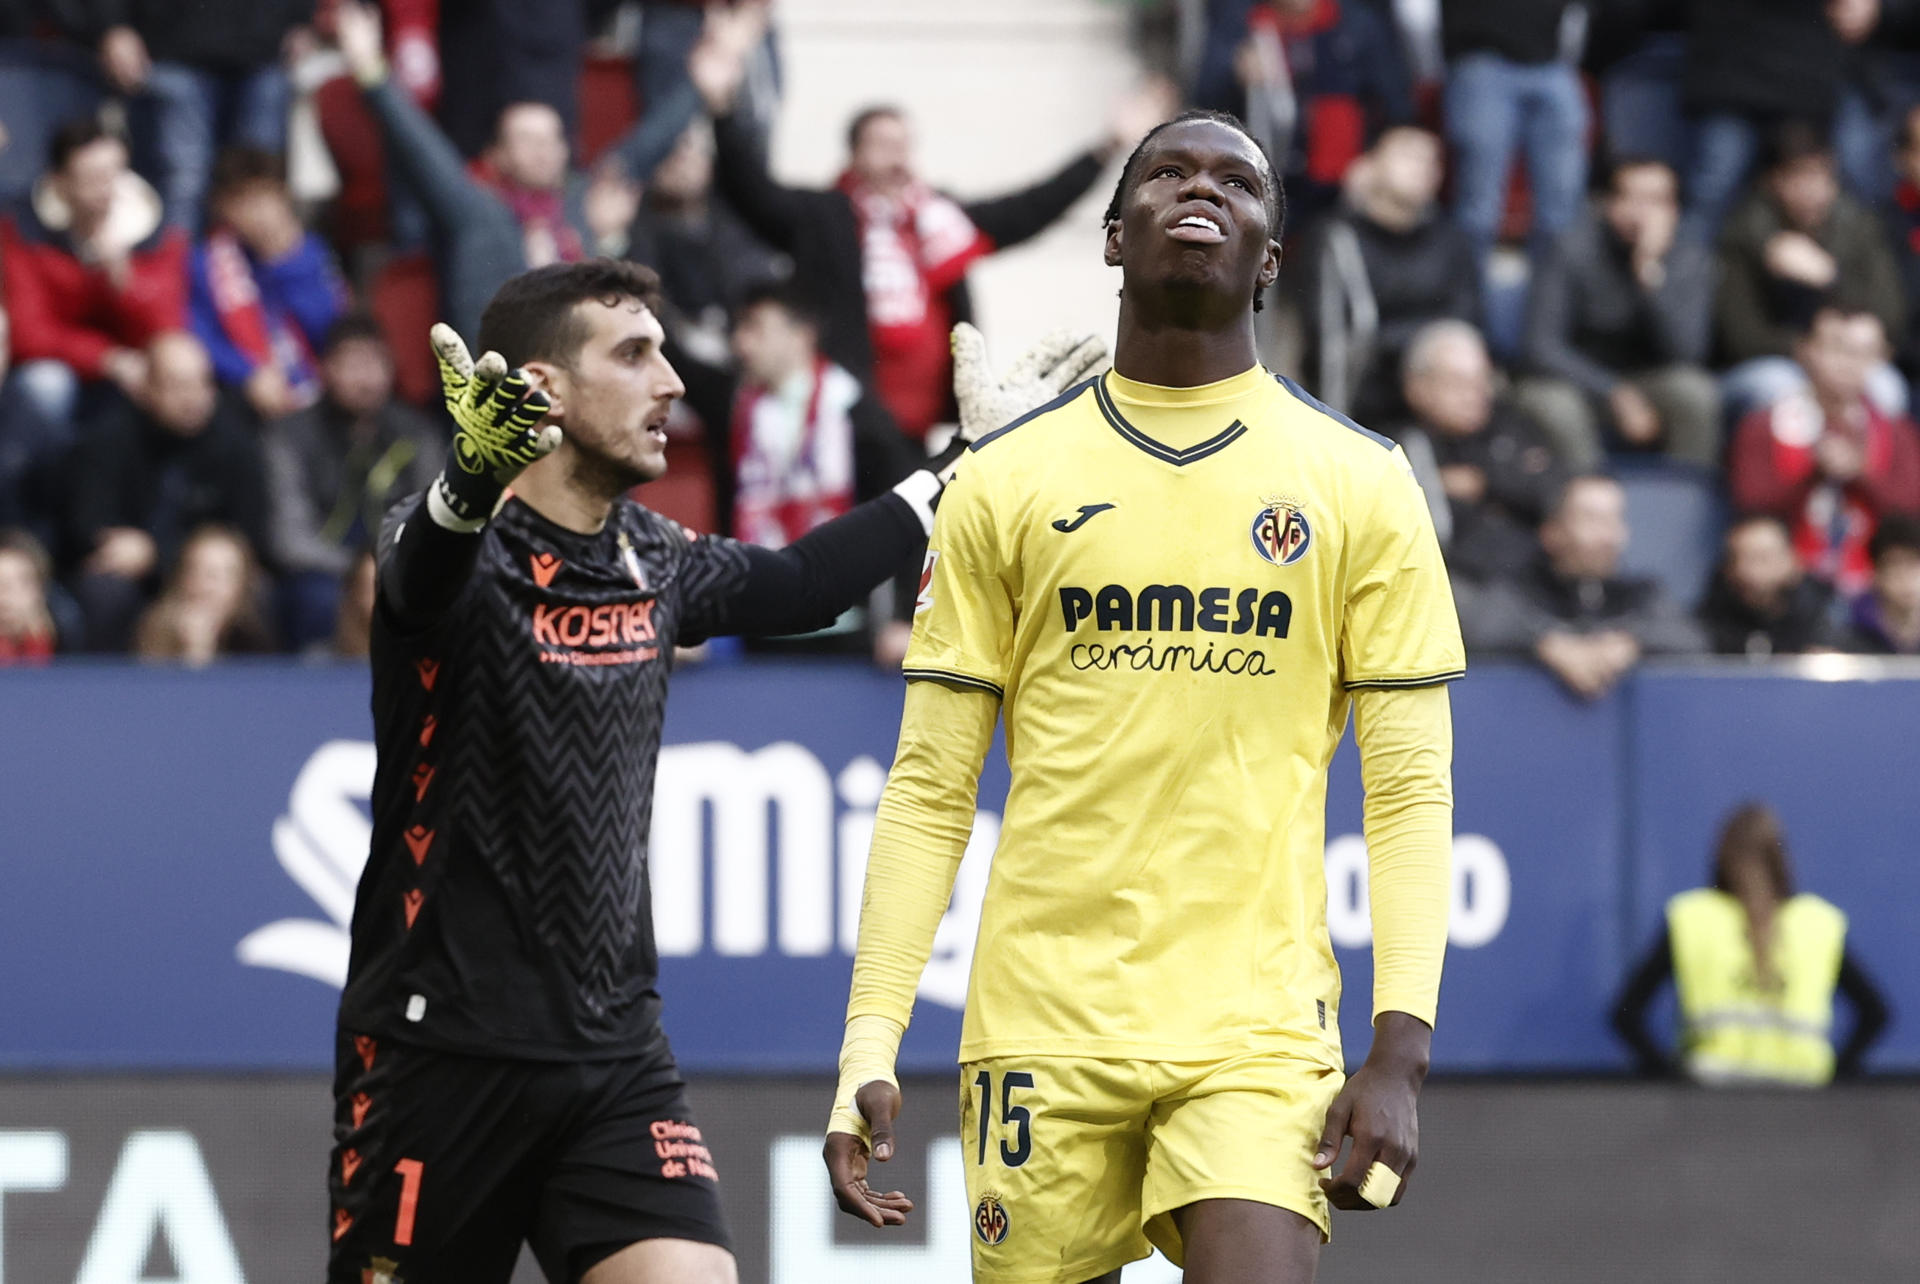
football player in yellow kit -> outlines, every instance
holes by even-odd
[[[1416,1158],[1416,1097],[1428,1065],[1449,902],[1451,724],[1446,684],[1465,669],[1452,597],[1424,498],[1397,446],[1342,417],[1257,362],[1252,313],[1279,271],[1283,194],[1264,153],[1233,117],[1192,112],[1149,133],[1127,163],[1107,216],[1106,261],[1123,269],[1115,367],[973,444],[938,511],[905,669],[910,681],[898,749],[875,826],[827,1162],[840,1206],[878,1225],[903,1223],[911,1201],[869,1186],[869,1161],[890,1158],[900,1098],[893,1062],[972,822],[978,773],[1000,717],[1013,777],[982,915],[960,1048],[962,1127],[977,1282],[1053,1284],[1111,1280],[1157,1245],[1197,1284],[1311,1281],[1334,1206],[1359,1209],[1396,1203]],[[1363,1066],[1345,1078],[1338,1034],[1339,978],[1325,926],[1324,819],[1327,768],[1352,710],[1361,749],[1375,942],[1373,1043]]]

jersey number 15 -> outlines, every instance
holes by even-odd
[[[1032,1152],[1031,1112],[1027,1107],[1013,1104],[1013,1095],[1016,1090],[1034,1088],[1034,1078],[1030,1072],[1008,1071],[1001,1074],[1000,1095],[1000,1117],[1003,1133],[999,1146],[1000,1159],[1006,1167],[1017,1168],[1028,1160]],[[985,1164],[993,1093],[993,1077],[990,1071],[982,1069],[974,1081],[980,1095],[977,1134],[977,1164]]]

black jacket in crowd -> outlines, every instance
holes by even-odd
[[[69,551],[84,558],[107,527],[129,527],[143,530],[154,539],[161,567],[170,565],[188,535],[202,523],[232,525],[258,550],[268,549],[266,492],[260,450],[246,417],[231,403],[224,401],[207,426],[195,436],[182,439],[122,402],[83,429],[76,444],[70,472]]]
[[[1466,437],[1415,427],[1426,443],[1408,453],[1430,452],[1434,468],[1464,465],[1478,468],[1486,480],[1483,497],[1471,504],[1447,498],[1450,530],[1446,540],[1446,557],[1450,570],[1474,580],[1519,574],[1538,556],[1537,528],[1566,482],[1567,473],[1544,431],[1529,416],[1510,404],[1498,401],[1485,428]],[[1423,485],[1437,484],[1437,478],[1423,478]]]
[[[154,61],[183,63],[200,69],[243,73],[278,62],[283,41],[289,30],[312,20],[316,0],[194,0],[188,5],[179,0],[95,0],[101,27],[128,24],[140,33]]]
[[[1684,100],[1689,111],[1700,114],[1727,113],[1759,118],[1825,121],[1831,117],[1848,63],[1847,51],[1826,17],[1824,0],[1689,0],[1689,48]]]
[[[1668,252],[1664,278],[1657,290],[1647,291],[1633,272],[1631,250],[1598,212],[1590,212],[1566,232],[1538,267],[1529,290],[1529,316],[1523,343],[1527,364],[1539,373],[1566,379],[1595,395],[1606,395],[1619,378],[1673,363],[1704,364],[1710,353],[1716,268],[1710,250],[1681,237]]]
[[[1400,356],[1416,331],[1431,321],[1448,317],[1476,322],[1480,314],[1479,273],[1474,247],[1457,223],[1439,206],[1413,228],[1403,231],[1386,228],[1345,202],[1315,230],[1303,259],[1299,283],[1303,305],[1316,323],[1309,327],[1310,342],[1345,324],[1344,315],[1335,313],[1347,291],[1337,287],[1341,263],[1354,250],[1364,270],[1364,288],[1373,300],[1378,324],[1371,357],[1357,377],[1351,412],[1362,421],[1388,421],[1405,412],[1400,393]]]
[[[1760,656],[1802,654],[1815,647],[1836,647],[1841,639],[1831,620],[1833,595],[1831,587],[1811,577],[1804,578],[1771,609],[1758,609],[1737,595],[1723,573],[1716,573],[1698,613],[1714,654]]]
[[[1494,53],[1509,61],[1527,64],[1542,64],[1559,57],[1561,24],[1571,0],[1447,0],[1440,6],[1443,49],[1449,61],[1474,53]]]
[[[1550,632],[1569,632],[1584,635],[1621,630],[1634,638],[1645,655],[1699,653],[1706,643],[1699,626],[1651,580],[1616,575],[1606,579],[1573,579],[1560,575],[1543,554],[1524,574],[1492,584],[1461,622],[1470,651],[1530,653],[1541,637]]]
[[[870,382],[874,363],[867,318],[859,224],[849,196],[838,190],[785,187],[772,177],[764,150],[747,122],[736,113],[716,120],[715,181],[721,192],[757,236],[794,259],[793,289],[818,308],[822,322],[821,348],[825,354],[864,382]],[[1001,250],[1035,236],[1060,217],[1098,180],[1104,165],[1091,150],[1074,158],[1061,170],[1036,185],[993,199],[961,203],[965,214]],[[948,295],[953,321],[971,319],[970,300],[963,280]]]

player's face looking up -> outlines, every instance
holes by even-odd
[[[526,362],[528,374],[553,400],[549,420],[562,426],[564,437],[560,453],[608,474],[621,490],[665,473],[666,422],[673,402],[685,393],[684,385],[661,349],[665,334],[654,312],[635,298],[584,301],[574,304],[574,316],[585,337],[568,361],[540,360]]]
[[[1204,324],[1216,314],[1236,315],[1251,308],[1255,295],[1272,284],[1280,267],[1280,246],[1273,236],[1268,168],[1253,140],[1224,122],[1201,119],[1177,122],[1154,133],[1133,160],[1116,219],[1108,223],[1105,261],[1123,269],[1123,297],[1139,307]]]

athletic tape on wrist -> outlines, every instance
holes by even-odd
[[[1398,1192],[1402,1178],[1383,1162],[1375,1161],[1369,1167],[1359,1189],[1360,1197],[1375,1208],[1384,1208],[1391,1204]]]

